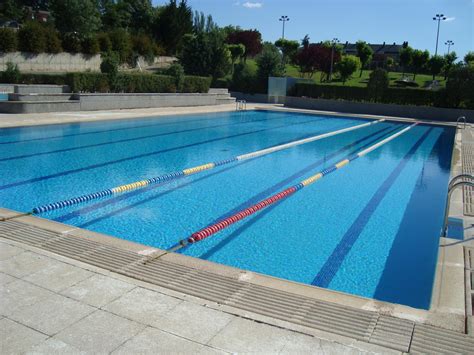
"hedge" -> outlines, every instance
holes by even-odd
[[[175,78],[171,76],[150,74],[124,74],[110,75],[102,73],[97,73],[86,72],[82,73],[54,74],[29,74],[21,73],[19,81],[12,84],[42,84],[69,85],[73,92],[118,92],[141,93],[171,93],[176,92]],[[182,92],[191,93],[207,93],[212,79],[205,77],[185,76]],[[0,72],[0,82],[5,83],[10,83],[7,78],[4,72]]]
[[[369,89],[362,87],[339,86],[311,84],[307,83],[298,83],[294,86],[291,96],[303,97],[302,96],[314,98],[329,99],[336,99],[352,101],[371,102],[375,102],[404,105],[421,105],[426,106],[443,105],[444,99],[444,91],[434,91],[419,89],[397,88],[390,88],[386,89],[383,95],[376,100],[369,95]]]

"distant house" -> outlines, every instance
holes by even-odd
[[[42,10],[38,10],[34,9],[31,7],[27,6],[26,9],[27,13],[27,17],[37,21],[40,22],[47,22],[50,16],[50,12],[48,11]]]
[[[18,30],[20,28],[20,24],[16,21],[0,21],[0,28],[9,28],[14,30]]]
[[[369,44],[373,51],[372,66],[377,67],[382,66],[388,57],[392,58],[395,62],[399,61],[400,50],[405,47],[408,46],[408,42],[404,42],[403,44],[396,44],[395,42],[392,44],[388,44],[384,41],[383,44]],[[343,46],[343,54],[357,55],[357,49],[355,43],[350,43],[346,42]]]

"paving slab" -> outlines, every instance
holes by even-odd
[[[24,278],[24,280],[43,287],[53,291],[58,292],[67,288],[93,275],[93,273],[81,268],[60,262],[56,262]]]
[[[18,279],[14,277],[9,275],[2,272],[0,272],[0,285],[5,285]]]
[[[19,248],[5,243],[0,243],[0,260],[6,260],[23,252],[24,252],[24,249]]]
[[[52,264],[58,263],[56,261],[38,254],[27,251],[19,254],[13,257],[0,261],[0,271],[19,278],[29,275]]]
[[[168,354],[213,354],[226,353],[201,344],[196,343],[151,327],[148,327],[140,333],[128,341],[112,353],[125,355],[132,354],[155,354],[159,353]]]
[[[54,339],[62,341],[82,351],[95,354],[100,353],[108,353],[119,347],[127,340],[133,337],[146,326],[101,310],[99,310],[77,322],[54,336]]]
[[[136,287],[135,285],[109,277],[97,274],[95,275],[76,284],[77,285],[72,286],[61,292],[64,295],[96,307],[101,307],[118,298]]]
[[[43,334],[11,320],[4,318],[0,320],[0,354],[4,355],[11,354],[17,354],[25,352],[33,346],[41,342],[49,336]]]
[[[280,354],[310,354],[318,353],[322,354],[323,352],[321,345],[322,340],[314,337],[296,333],[294,333],[288,340],[284,346]]]
[[[26,307],[21,308],[17,311],[12,312],[8,317],[25,325],[48,335],[53,335],[70,325],[96,310],[97,309],[60,295],[54,294],[39,302]]]
[[[37,303],[43,300],[54,296],[53,292],[47,290],[22,280],[18,280],[7,284],[0,288],[0,314],[7,316],[20,309]]]
[[[103,309],[118,315],[144,324],[151,325],[158,321],[164,313],[168,312],[182,302],[182,300],[139,287],[137,287],[104,307]]]
[[[237,318],[231,322],[208,343],[211,346],[231,352],[255,352],[276,353],[282,351],[287,344],[291,336],[296,333],[268,325],[241,318]]]
[[[86,355],[87,353],[59,340],[52,338],[50,338],[45,341],[33,347],[25,353],[28,355],[52,354],[57,355],[62,354],[67,355],[65,354],[76,355]]]
[[[237,317],[232,315],[214,310],[206,307],[185,301],[163,315],[153,322],[153,326],[194,341],[202,343],[206,343],[228,324]]]

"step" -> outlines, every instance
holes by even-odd
[[[34,93],[41,94],[53,94],[70,93],[71,91],[68,85],[38,85],[34,84],[34,85],[19,84],[14,86],[14,93],[21,94],[30,94]]]
[[[78,100],[74,95],[70,93],[50,94],[45,94],[41,93],[41,94],[36,93],[24,94],[13,93],[8,95],[8,101],[25,101],[29,102],[36,101],[57,101]]]
[[[227,94],[229,93],[227,88],[210,88],[208,92],[210,94]]]
[[[68,100],[64,101],[0,101],[0,113],[38,113],[57,112],[61,112],[80,111],[81,107],[80,101],[76,100]]]
[[[217,105],[226,104],[235,104],[235,98],[228,97],[230,98],[218,98],[216,99],[216,103]]]

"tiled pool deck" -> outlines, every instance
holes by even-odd
[[[235,275],[235,270],[219,266],[218,280],[233,292],[233,302],[220,302],[215,294],[224,292],[224,288],[209,286],[210,294],[205,297],[194,297],[196,292],[182,292],[177,287],[162,287],[158,278],[156,282],[143,282],[132,276],[129,264],[122,270],[97,267],[106,260],[84,263],[87,258],[70,258],[51,252],[59,247],[42,248],[71,236],[83,235],[100,243],[108,239],[90,232],[49,225],[45,230],[56,230],[59,234],[46,242],[30,242],[37,236],[25,243],[11,237],[6,238],[0,222],[0,281],[1,285],[0,306],[0,353],[138,353],[175,352],[196,353],[200,352],[333,353],[444,351],[470,352],[474,347],[474,338],[462,334],[460,329],[465,309],[464,280],[464,244],[442,249],[432,305],[434,313],[412,311],[406,307],[381,303],[329,291],[306,287],[245,272]],[[234,104],[217,107],[182,108],[86,113],[65,113],[30,115],[0,115],[0,127],[109,119],[231,110],[235,109]],[[246,304],[245,292],[261,292],[262,287],[273,287],[277,285],[280,293],[298,291],[295,300],[308,296],[321,301],[308,300],[322,305],[317,317],[323,316],[330,308],[326,332],[324,320],[316,320],[317,326],[310,327],[300,322],[283,321],[284,308],[289,306],[282,301],[276,304],[278,308],[258,311],[261,304]],[[167,255],[165,260],[181,266],[215,271],[216,267],[197,260],[175,260],[173,255]],[[234,283],[245,282],[247,277],[253,277],[258,281],[251,291],[232,290]],[[453,216],[462,215],[463,194],[460,190],[458,195],[454,195]],[[41,225],[42,221],[32,216],[16,220],[21,223]],[[453,161],[453,175],[462,168],[461,159],[455,154]],[[110,237],[118,246],[130,249],[129,243]],[[441,327],[455,329],[456,333],[420,324],[429,323]],[[466,238],[474,237],[474,228],[466,228]],[[135,253],[144,246],[130,247]],[[353,322],[347,320],[352,312],[355,316]],[[83,255],[91,255],[97,252],[82,251]],[[305,304],[298,304],[299,312],[305,308]],[[474,221],[465,218],[465,226]],[[331,327],[331,318],[339,320]],[[362,321],[368,318],[367,329]],[[338,321],[344,331],[338,331]],[[341,307],[341,303],[355,308]],[[39,227],[38,236],[43,232]],[[96,250],[107,249],[99,246]]]

